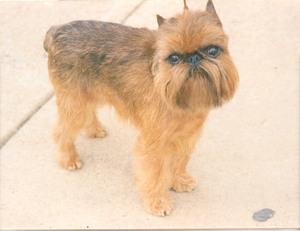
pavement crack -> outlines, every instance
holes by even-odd
[[[51,91],[41,100],[33,110],[29,112],[27,116],[25,116],[23,120],[19,122],[13,130],[12,132],[11,132],[3,138],[1,139],[0,144],[0,149],[5,146],[8,141],[13,137],[37,112],[48,102],[49,102],[52,97],[54,96],[54,92],[52,91]]]
[[[143,5],[146,1],[147,0],[142,0],[128,15],[119,23],[124,24],[131,15],[137,10],[142,6],[140,5]]]

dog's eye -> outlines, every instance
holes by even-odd
[[[215,46],[208,46],[210,47],[206,48],[205,53],[209,56],[213,58],[215,58],[220,54],[220,50],[221,50],[219,47]]]
[[[181,59],[180,59],[179,55],[175,54],[173,54],[169,56],[168,59],[169,62],[174,65],[179,63]]]

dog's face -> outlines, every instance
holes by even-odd
[[[188,111],[194,112],[199,110],[204,107],[211,108],[221,106],[223,102],[229,101],[234,95],[239,80],[238,73],[235,66],[232,61],[227,48],[228,43],[228,39],[223,31],[221,22],[216,13],[211,1],[207,2],[206,11],[191,11],[186,8],[182,14],[169,19],[164,19],[160,16],[157,16],[159,27],[157,34],[156,51],[153,60],[152,70],[156,88],[171,107],[178,108]]]

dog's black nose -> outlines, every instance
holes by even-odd
[[[189,56],[188,56],[186,60],[187,63],[195,65],[199,63],[203,58],[198,54],[193,54]]]

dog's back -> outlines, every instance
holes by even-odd
[[[154,35],[152,31],[146,28],[135,28],[114,23],[97,21],[74,21],[67,24],[60,25],[51,27],[46,34],[44,42],[44,49],[48,53],[49,63],[49,68],[51,68],[53,75],[62,79],[67,77],[81,81],[86,78],[98,80],[103,84],[102,78],[108,78],[112,77],[118,79],[123,78],[127,66],[136,65],[143,65],[147,68],[151,68],[149,63],[154,51],[152,48],[154,41]]]

